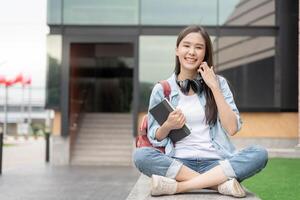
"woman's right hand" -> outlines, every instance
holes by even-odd
[[[176,108],[173,112],[172,111],[169,115],[167,119],[160,128],[158,128],[155,134],[155,138],[159,141],[160,141],[167,137],[171,130],[176,129],[182,128],[185,123],[185,117],[180,109]]]
[[[179,129],[183,127],[185,123],[185,117],[181,110],[178,108],[177,108],[172,112],[170,113],[166,121],[165,122],[165,126],[170,130]]]

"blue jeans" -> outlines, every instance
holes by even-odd
[[[266,166],[268,159],[268,155],[267,151],[263,148],[259,146],[255,145],[246,148],[236,153],[231,157],[223,160],[215,159],[201,159],[193,160],[177,158],[173,158],[166,155],[162,153],[158,150],[154,148],[150,147],[145,147],[136,149],[133,156],[134,163],[140,172],[150,177],[153,174],[159,175],[175,179],[182,165],[184,165],[193,170],[199,173],[203,173],[211,169],[216,166],[220,165],[222,168],[225,175],[229,178],[236,178],[240,182],[254,175],[260,171]]]

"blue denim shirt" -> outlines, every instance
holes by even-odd
[[[214,125],[210,125],[210,129],[209,133],[210,135],[211,141],[217,152],[223,159],[231,157],[236,150],[234,146],[229,139],[229,135],[222,126],[218,115],[218,120]],[[153,146],[158,147],[165,147],[165,154],[172,157],[174,154],[174,146],[171,140],[167,137],[159,142],[155,137],[155,133],[160,126],[157,122],[149,112],[148,109],[148,137]],[[238,130],[240,130],[242,122],[240,117],[239,112],[235,104],[234,99],[227,82],[226,79],[220,76],[217,76],[219,81],[221,91],[226,101],[230,106],[235,113],[236,113]],[[156,105],[164,99],[163,89],[161,84],[156,84],[153,89],[150,97],[149,108],[150,109]],[[166,79],[169,83],[171,88],[170,99],[170,103],[176,108],[178,104],[179,100],[179,96],[177,84],[175,79],[176,77],[174,73],[170,78]],[[205,109],[206,100],[205,96],[203,92],[198,96],[201,104]]]

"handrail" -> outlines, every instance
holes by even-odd
[[[71,99],[70,106],[70,124],[69,128],[70,138],[70,150],[72,153],[74,145],[74,144],[76,140],[78,132],[84,113],[84,108],[86,101],[87,94],[88,90],[85,90],[82,92],[81,99]]]

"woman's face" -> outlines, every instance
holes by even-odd
[[[176,49],[176,56],[178,56],[181,65],[181,69],[183,68],[187,70],[195,71],[200,65],[202,63],[205,56],[205,49],[206,51],[205,41],[201,34],[197,32],[192,32],[185,36],[181,41]]]

